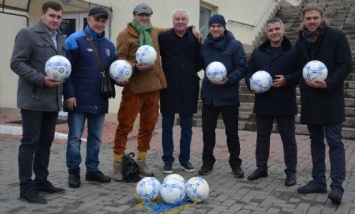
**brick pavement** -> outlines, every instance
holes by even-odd
[[[343,198],[343,202],[340,206],[336,206],[327,199],[327,194],[319,194],[301,195],[296,192],[297,188],[311,179],[311,162],[309,152],[309,142],[307,136],[297,135],[298,147],[298,163],[297,184],[292,187],[284,187],[284,181],[285,177],[284,172],[282,145],[278,134],[272,134],[271,141],[271,151],[269,163],[269,177],[251,182],[245,178],[241,179],[234,178],[228,164],[228,153],[225,141],[224,130],[216,129],[217,142],[215,153],[217,161],[214,167],[214,172],[204,177],[210,185],[210,194],[206,202],[197,204],[181,212],[185,214],[200,213],[216,214],[229,213],[346,213],[355,214],[355,180],[353,175],[355,158],[355,141],[345,141],[347,166],[347,174],[344,186],[346,190]],[[59,195],[44,195],[48,200],[47,205],[37,205],[29,204],[19,200],[17,158],[17,151],[19,143],[19,136],[0,134],[0,213],[99,213],[145,213],[139,207],[134,195],[135,184],[120,183],[112,182],[108,184],[99,184],[82,180],[82,187],[78,189],[70,189],[67,185],[67,171],[65,163],[65,140],[56,139],[52,147],[49,179],[56,185],[66,188],[66,193]],[[255,132],[240,131],[242,167],[247,176],[255,169]],[[100,169],[106,174],[112,174],[112,144],[115,128],[115,124],[106,123],[105,128],[103,142],[100,155]],[[162,166],[161,155],[161,130],[158,126],[154,133],[147,162],[154,170],[156,177],[161,181],[165,176],[161,170]],[[193,138],[191,156],[191,161],[197,170],[201,167],[202,128],[193,128]],[[135,152],[137,131],[136,129],[129,135],[128,150]],[[175,173],[181,174],[186,179],[197,176],[197,172],[189,173],[182,171],[176,162],[173,167]],[[174,141],[179,143],[179,136],[180,128],[176,126],[174,130]],[[66,124],[56,126],[58,132],[67,133]],[[178,155],[179,147],[175,144],[176,159]],[[81,174],[82,178],[85,177],[85,168],[81,165],[83,169]],[[85,146],[82,146],[82,154],[85,158]],[[0,124],[4,124],[4,120],[0,120]],[[14,118],[6,118],[10,120]]]

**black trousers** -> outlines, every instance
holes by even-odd
[[[202,116],[203,138],[203,152],[202,156],[203,164],[206,165],[213,166],[215,162],[215,158],[213,152],[216,142],[216,138],[215,131],[217,124],[217,120],[220,112],[225,126],[225,131],[227,139],[227,145],[230,155],[229,159],[229,163],[232,169],[241,166],[242,160],[239,158],[240,154],[240,145],[238,131],[238,112],[239,114],[238,106],[230,106],[216,107],[204,104],[202,110]]]
[[[49,173],[48,168],[50,157],[50,150],[54,136],[58,116],[58,112],[43,112],[27,110],[21,110],[22,121],[23,135],[19,149],[18,156],[19,175],[20,185],[20,191],[22,192],[34,187],[35,184],[46,181]],[[32,180],[32,171],[35,175],[34,180]]]
[[[296,172],[297,160],[297,146],[295,136],[295,116],[293,115],[269,116],[261,115],[256,115],[257,129],[256,155],[256,163],[257,167],[263,169],[267,170],[268,165],[267,163],[269,158],[270,148],[270,137],[273,125],[274,118],[276,121],[278,130],[280,134],[283,145],[284,157],[284,161],[286,166],[285,173],[287,174]]]

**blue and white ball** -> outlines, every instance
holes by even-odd
[[[45,64],[45,73],[49,76],[53,78],[57,81],[62,81],[68,78],[71,72],[72,67],[71,64],[67,58],[63,56],[59,55],[55,55],[48,59]]]
[[[129,80],[132,75],[132,66],[125,60],[115,60],[111,65],[109,70],[110,76],[113,80],[120,82],[121,81],[125,81]]]
[[[207,199],[210,189],[208,184],[206,180],[200,177],[191,177],[185,184],[186,190],[186,194],[189,199],[194,202],[201,202]]]
[[[227,72],[226,68],[223,64],[223,63],[215,61],[216,62],[212,62],[207,66],[206,71],[206,75],[209,80],[212,81],[218,82],[224,80],[227,74]]]
[[[158,198],[159,194],[161,190],[161,184],[159,181],[159,180],[154,177],[145,177],[138,182],[136,186],[136,193],[139,199],[139,200],[148,201],[152,201]]]
[[[250,79],[250,86],[251,90],[253,90],[257,93],[262,93],[269,90],[271,88],[273,80],[271,76],[268,72],[264,71],[260,70],[262,71],[258,71],[253,74]]]
[[[326,66],[323,62],[317,60],[313,60],[311,61],[310,61],[304,66],[303,71],[303,76],[305,80],[310,80],[308,81],[314,82],[317,80],[324,80],[326,79],[328,74],[328,70]]]
[[[180,181],[184,183],[185,183],[185,179],[183,178],[184,177],[178,174],[169,174],[171,175],[167,175],[164,179],[163,182],[164,182],[169,179],[175,179]]]
[[[160,192],[161,197],[165,203],[170,204],[177,204],[183,201],[185,197],[185,183],[177,179],[166,179],[162,184],[162,186]]]
[[[154,64],[157,58],[157,53],[153,47],[148,45],[144,45],[140,47],[139,47],[136,52],[136,58],[137,62],[143,65],[149,65]]]

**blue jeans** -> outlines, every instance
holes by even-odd
[[[80,150],[81,140],[86,119],[87,119],[88,130],[87,143],[87,148],[85,164],[86,166],[86,171],[97,171],[99,163],[99,156],[101,141],[101,136],[102,136],[105,117],[105,114],[96,114],[81,112],[68,112],[68,121],[69,131],[67,143],[67,147],[66,160],[69,173],[74,172],[80,172],[80,165],[82,161]]]
[[[162,114],[162,139],[163,153],[162,160],[166,163],[173,163],[174,161],[173,153],[174,149],[173,138],[173,129],[175,114]],[[180,149],[179,162],[182,164],[188,162],[190,159],[190,150],[192,134],[192,114],[179,114],[180,118],[181,135],[180,144]]]
[[[341,124],[336,124],[321,126],[312,126],[308,125],[308,129],[310,133],[311,145],[311,152],[313,167],[312,172],[312,176],[314,180],[322,184],[326,185],[326,176],[325,174],[326,170],[325,155],[326,147],[325,149],[324,134],[329,148],[329,155],[331,167],[330,172],[330,176],[332,180],[330,188],[337,187],[343,190],[342,184],[345,179],[346,173],[345,154],[344,145],[342,141],[342,124]]]
[[[45,112],[26,110],[22,109],[21,111],[23,135],[19,149],[18,156],[19,175],[20,185],[20,191],[23,192],[31,188],[33,188],[36,183],[40,183],[46,181],[49,173],[48,168],[50,156],[50,147],[51,147],[55,132],[55,128],[58,116],[58,112]],[[35,176],[34,182],[32,179],[32,171],[34,172]]]

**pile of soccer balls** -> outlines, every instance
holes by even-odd
[[[157,200],[159,196],[167,204],[178,204],[182,202],[187,199],[193,202],[201,202],[207,199],[209,192],[209,186],[205,179],[198,177],[191,177],[186,183],[184,178],[180,175],[176,174],[172,174],[165,177],[162,183],[158,182],[160,181],[154,177],[146,177],[139,181],[136,186],[136,193],[138,200],[143,201],[152,201]]]

